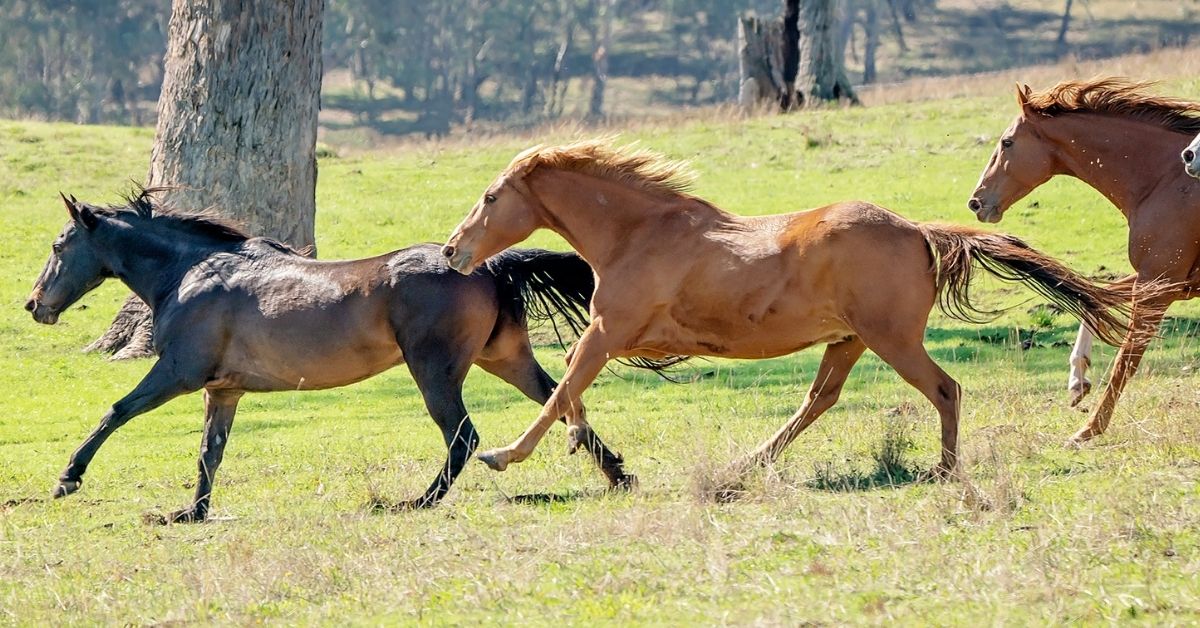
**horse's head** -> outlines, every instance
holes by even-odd
[[[509,169],[491,184],[450,236],[442,250],[450,266],[460,273],[469,274],[488,258],[508,247],[524,240],[542,225],[539,209],[541,205],[524,180],[527,171],[523,169]]]
[[[1011,205],[1048,180],[1057,173],[1057,161],[1054,154],[1054,147],[1040,131],[1039,124],[1044,117],[1030,106],[1031,89],[1027,86],[1017,85],[1017,99],[1022,111],[1001,137],[968,203],[968,207],[980,221],[994,223],[1000,221],[1003,214]]]
[[[1194,178],[1200,179],[1200,135],[1197,135],[1184,151],[1181,155],[1186,173],[1190,176]]]
[[[85,205],[63,196],[70,219],[52,245],[52,251],[41,272],[25,305],[25,309],[31,313],[35,321],[45,324],[55,324],[60,314],[84,295],[98,286],[112,274],[103,261],[95,245],[95,231],[99,229],[104,218]]]

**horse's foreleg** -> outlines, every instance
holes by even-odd
[[[593,382],[609,359],[614,347],[610,335],[603,331],[598,319],[592,322],[577,343],[571,361],[562,380],[544,406],[539,416],[516,441],[506,447],[489,450],[478,455],[478,458],[494,470],[502,471],[510,464],[524,461],[533,451],[551,425],[560,417],[567,417],[568,429],[575,430],[572,438],[579,439],[582,435],[579,430],[586,429],[586,424],[582,419],[581,393]]]
[[[81,487],[83,474],[99,448],[111,434],[131,419],[155,408],[180,395],[198,390],[203,379],[183,377],[176,370],[174,360],[159,359],[135,389],[113,405],[109,412],[105,414],[97,428],[88,436],[72,455],[68,465],[61,475],[52,493],[53,497],[58,498],[71,494]]]
[[[479,437],[462,398],[462,386],[471,364],[469,353],[449,341],[426,339],[405,351],[408,366],[423,397],[427,410],[440,429],[447,449],[447,458],[440,471],[421,497],[411,501],[378,504],[393,510],[410,510],[428,508],[436,505],[447,493],[478,446]]]
[[[1076,340],[1069,358],[1070,373],[1068,383],[1068,390],[1070,394],[1069,407],[1076,407],[1090,392],[1092,388],[1092,383],[1087,377],[1087,372],[1091,365],[1091,358],[1095,333],[1081,322]],[[1115,282],[1115,285],[1136,284],[1138,274],[1131,274]]]
[[[1157,330],[1166,310],[1166,304],[1137,305],[1134,310],[1130,330],[1118,352],[1108,383],[1099,402],[1086,424],[1066,443],[1071,446],[1077,445],[1103,433],[1106,429],[1125,386],[1137,371],[1146,348]]]
[[[1090,392],[1092,385],[1085,374],[1090,366],[1094,335],[1086,325],[1081,323],[1079,329],[1076,340],[1069,358],[1070,370],[1068,389],[1070,393],[1070,406],[1075,407]]]
[[[223,458],[223,453],[228,440],[238,403],[243,393],[239,391],[216,391],[206,390],[204,395],[205,405],[205,423],[198,463],[198,479],[192,504],[186,508],[173,513],[166,518],[167,522],[175,523],[198,522],[205,520],[208,512],[214,478]]]
[[[531,399],[543,405],[549,400],[558,384],[536,361],[531,350],[523,339],[524,344],[518,352],[501,360],[482,361],[478,363],[482,368],[511,384]],[[605,476],[611,486],[615,488],[631,488],[636,485],[637,478],[624,472],[622,455],[611,450],[585,421],[581,425],[582,429],[575,432],[573,441],[568,442],[569,447],[576,448],[582,447],[590,456]],[[568,424],[568,417],[559,417],[564,424]]]

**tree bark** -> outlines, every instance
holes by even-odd
[[[867,0],[865,8],[865,40],[863,62],[863,84],[869,84],[875,82],[877,78],[876,59],[879,43],[878,0]]]
[[[594,77],[589,107],[589,118],[603,118],[603,107],[609,67],[608,56],[611,45],[611,35],[613,15],[616,9],[616,0],[597,0],[596,20],[598,20],[598,38],[593,38],[596,44],[593,56],[593,69]]]
[[[786,89],[783,76],[783,22],[779,19],[765,21],[755,17],[739,17],[737,43],[739,55],[739,105],[747,109],[755,109],[768,102],[777,104],[781,102]]]
[[[252,234],[273,237],[299,248],[314,245],[316,164],[315,151],[321,72],[321,37],[324,0],[174,0],[169,28],[164,80],[158,106],[158,120],[148,179],[151,186],[173,186],[159,200],[182,209],[212,209],[240,223]],[[115,353],[114,358],[151,355],[149,310],[131,296],[106,334],[88,348]]]
[[[802,105],[811,105],[817,102],[846,100],[858,105],[858,99],[844,71],[840,52],[836,45],[835,30],[837,21],[834,0],[804,0],[800,5],[799,71],[796,81],[796,89]]]
[[[890,9],[894,32],[898,42],[899,47],[902,52],[907,52],[908,48],[904,37],[902,24],[896,4],[897,0],[887,0]]]
[[[1067,44],[1066,38],[1069,29],[1070,17],[1073,1],[1071,0],[1066,0],[1059,31],[1056,40],[1056,46],[1060,53],[1065,52]]]
[[[780,100],[781,110],[785,112],[797,105],[795,86],[799,64],[799,32],[800,0],[785,0],[782,27],[783,81],[784,87]]]

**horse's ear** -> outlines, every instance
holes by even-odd
[[[78,221],[83,227],[89,231],[95,229],[99,222],[99,218],[91,209],[86,206],[80,205],[78,209]]]
[[[1032,96],[1032,90],[1030,86],[1026,84],[1022,84],[1018,82],[1016,85],[1016,95],[1018,104],[1024,112],[1029,112],[1031,108],[1030,103]]]
[[[76,203],[73,199],[74,197],[69,198],[60,191],[60,196],[64,202],[70,217],[72,221],[79,222],[80,217],[77,208]]]
[[[88,207],[79,203],[74,196],[68,197],[60,192],[60,194],[66,206],[71,219],[76,223],[88,230],[92,230],[98,225],[99,219],[95,213]]]

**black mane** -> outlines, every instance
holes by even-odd
[[[245,242],[255,237],[245,231],[244,227],[237,222],[219,215],[213,210],[188,211],[166,205],[153,199],[153,195],[170,190],[169,187],[140,188],[123,196],[126,204],[101,207],[86,205],[94,212],[111,217],[130,216],[191,234],[223,242]],[[262,241],[282,251],[299,254],[303,253],[282,242],[271,238],[261,237]]]

